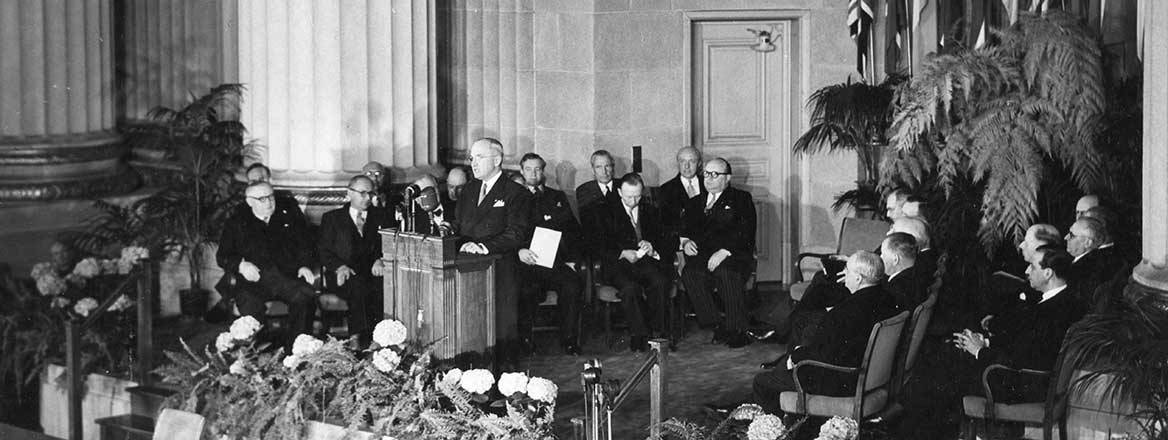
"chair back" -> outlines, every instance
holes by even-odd
[[[938,295],[934,292],[922,303],[915,308],[912,314],[907,335],[909,339],[908,340],[907,350],[905,350],[902,367],[902,376],[912,370],[914,364],[927,329],[930,323],[937,300]]]
[[[840,255],[849,255],[858,250],[873,250],[879,246],[886,235],[890,225],[889,223],[881,220],[874,220],[848,217],[843,219],[836,253]]]
[[[203,416],[197,414],[179,410],[167,408],[162,410],[154,429],[152,438],[156,440],[199,440],[202,436],[205,420]]]
[[[904,328],[909,315],[909,311],[904,311],[892,317],[874,324],[867,345],[857,384],[857,396],[861,396],[868,392],[882,387],[888,384],[891,380],[894,369],[898,346],[903,334]]]

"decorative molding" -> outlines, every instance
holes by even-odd
[[[123,137],[115,133],[101,132],[95,134],[54,136],[19,139],[13,139],[14,142],[9,142],[9,138],[0,138],[0,166],[23,166],[90,162],[120,158],[127,152]]]
[[[66,199],[85,199],[129,192],[139,185],[138,175],[127,168],[123,168],[114,174],[103,176],[73,179],[68,181],[40,182],[0,183],[0,201],[42,201]]]

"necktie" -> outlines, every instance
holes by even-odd
[[[481,187],[481,190],[480,197],[478,203],[480,205],[481,205],[485,199],[488,191],[488,187],[485,183],[485,181]]]
[[[709,198],[705,207],[705,211],[708,213],[712,208],[717,200],[717,196],[715,194],[711,193],[709,196]]]
[[[685,181],[684,179],[686,192],[688,197],[692,198],[698,195],[698,192],[695,186],[692,182],[692,180],[686,179]]]
[[[639,226],[638,211],[636,208],[630,208],[629,213],[630,219],[634,227],[636,237],[639,242],[642,238],[641,229]]]
[[[606,197],[609,191],[607,184],[601,184],[600,186],[602,194],[602,197]]]
[[[363,237],[363,231],[365,223],[365,212],[359,212],[355,218],[355,225],[359,235]]]

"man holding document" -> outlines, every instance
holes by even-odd
[[[530,335],[536,309],[548,290],[556,291],[563,350],[570,355],[579,355],[579,325],[582,282],[576,271],[566,263],[577,258],[576,248],[579,243],[580,226],[573,214],[564,192],[544,186],[544,170],[546,163],[542,157],[534,153],[528,153],[521,158],[520,164],[525,188],[532,192],[531,207],[533,231],[531,243],[518,251],[520,266],[519,330],[521,335]]]

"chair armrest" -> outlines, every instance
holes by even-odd
[[[804,390],[799,377],[799,369],[805,367],[815,367],[850,374],[856,374],[860,368],[852,367],[846,367],[808,359],[799,362],[795,364],[792,370],[792,376],[795,382],[796,391],[798,394],[796,412],[801,413],[806,413],[806,393]]]
[[[1047,370],[1039,370],[1020,368],[1015,368],[1002,364],[993,364],[986,367],[983,371],[981,377],[981,383],[983,391],[987,400],[986,409],[986,419],[993,420],[996,418],[994,412],[995,401],[989,383],[989,377],[992,372],[997,371],[1007,372],[1019,375],[1027,375],[1043,377],[1049,377],[1052,373]]]
[[[796,282],[800,282],[804,281],[801,265],[802,261],[806,258],[816,258],[821,259],[833,255],[828,253],[804,252],[798,254],[794,262],[794,274],[797,278]]]

